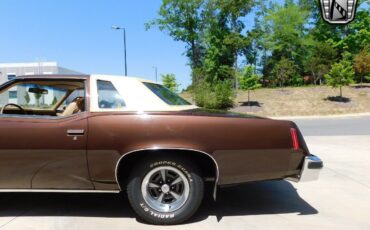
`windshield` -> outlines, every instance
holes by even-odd
[[[7,104],[12,103],[20,106],[24,109],[39,110],[50,110],[67,94],[67,90],[55,87],[30,83],[20,83],[22,84],[17,84],[5,90],[0,93],[0,108]]]
[[[162,100],[169,105],[190,105],[192,104],[182,98],[178,95],[165,87],[159,84],[144,82],[142,83],[147,87]]]

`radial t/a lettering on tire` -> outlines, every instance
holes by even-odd
[[[138,162],[131,173],[127,188],[128,198],[131,205],[134,210],[138,215],[142,219],[146,222],[153,224],[178,224],[183,222],[190,218],[195,213],[199,207],[203,198],[204,190],[204,184],[200,174],[199,169],[185,158],[172,156],[168,155],[154,158],[146,158],[145,160]]]

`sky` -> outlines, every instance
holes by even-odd
[[[191,83],[190,70],[187,59],[184,55],[185,44],[174,40],[168,35],[155,28],[146,31],[144,24],[156,17],[162,0],[137,0],[133,1],[123,0],[53,0],[0,0],[0,27],[2,31],[0,38],[0,63],[47,61],[56,61],[61,66],[88,74],[106,74],[123,75],[123,38],[122,31],[110,29],[112,25],[118,25],[126,28],[127,38],[127,55],[128,75],[154,80],[156,75],[153,66],[158,67],[158,80],[161,74],[172,73],[176,75],[181,88],[185,88]],[[251,18],[248,24],[252,24],[254,19]]]
[[[171,73],[175,74],[181,89],[186,88],[191,82],[190,69],[187,58],[184,56],[185,44],[174,40],[167,34],[155,28],[145,30],[145,23],[157,17],[157,13],[161,4],[162,0],[33,0],[0,0],[0,28],[2,28],[0,38],[0,63],[47,61],[56,61],[60,66],[88,74],[104,74],[123,75],[124,71],[123,38],[122,31],[110,29],[112,25],[118,25],[126,28],[127,38],[127,53],[128,75],[155,80],[155,73],[154,66],[158,67],[158,80],[161,74]],[[253,11],[244,20],[247,30],[253,27]],[[282,0],[275,0],[281,4]]]

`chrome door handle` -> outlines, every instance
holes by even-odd
[[[85,131],[84,129],[69,129],[71,130],[67,130],[67,135],[70,136],[80,136],[84,135]]]

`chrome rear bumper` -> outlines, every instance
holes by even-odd
[[[286,179],[288,179],[297,182],[301,181],[302,182],[313,181],[318,179],[320,171],[321,171],[323,167],[323,163],[321,159],[314,155],[308,155],[310,156],[306,156],[304,160],[302,169],[299,175],[296,176],[298,177],[291,177]]]

